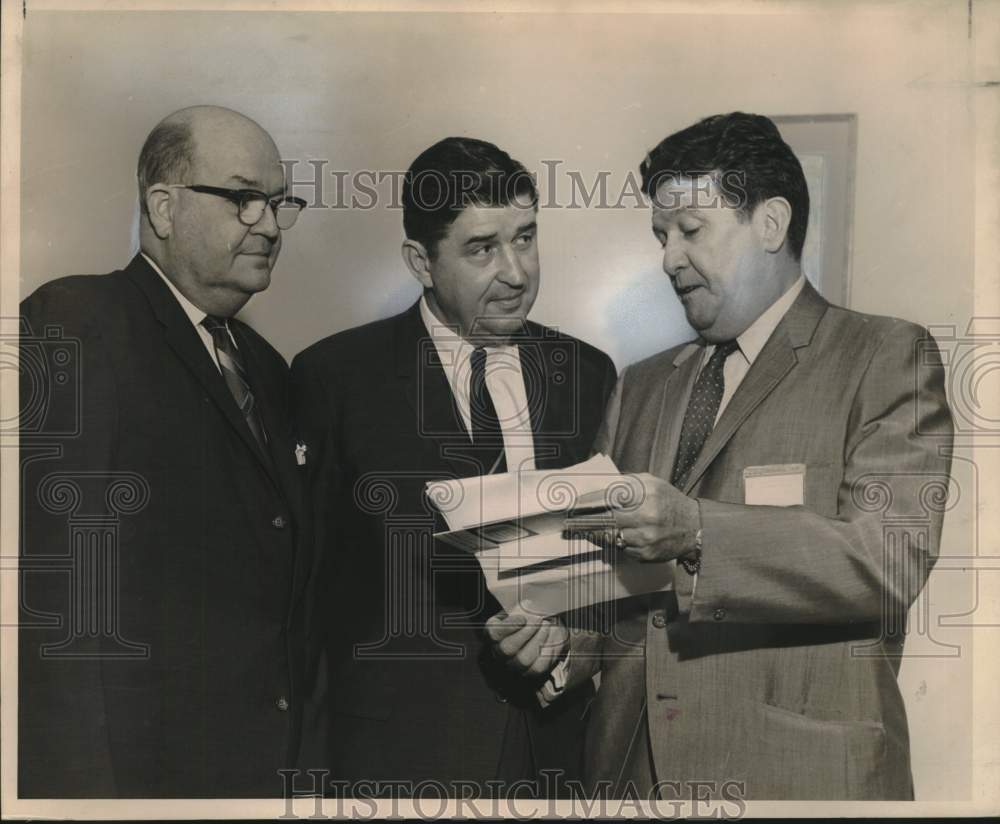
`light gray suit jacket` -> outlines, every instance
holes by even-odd
[[[808,283],[759,355],[719,419],[683,490],[701,502],[704,549],[698,581],[677,567],[675,592],[617,603],[612,634],[574,636],[570,684],[601,668],[601,688],[591,707],[585,761],[589,781],[610,781],[620,794],[629,779],[641,786],[659,780],[661,797],[691,798],[691,781],[709,781],[708,795],[757,799],[903,799],[912,797],[907,724],[897,679],[907,609],[920,592],[936,556],[947,490],[952,427],[939,352],[926,330],[908,322],[856,313],[828,304]],[[620,378],[595,449],[610,454],[622,472],[648,472],[669,480],[684,412],[700,360],[700,345],[687,343],[629,367]],[[804,506],[745,506],[744,468],[804,463]]]

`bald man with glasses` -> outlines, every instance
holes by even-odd
[[[256,294],[268,288],[283,237],[306,203],[288,196],[277,147],[258,123],[225,108],[201,106],[175,112],[152,129],[137,163],[141,206],[140,253],[122,270],[105,275],[67,277],[47,282],[22,303],[22,399],[40,398],[44,413],[32,423],[22,414],[21,626],[19,636],[19,796],[24,797],[257,797],[283,794],[280,769],[294,764],[301,734],[304,661],[303,593],[311,562],[304,549],[298,473],[286,402],[287,364],[271,345],[234,315]],[[68,392],[54,381],[65,373],[79,377]],[[97,521],[112,525],[98,541],[92,532]]]

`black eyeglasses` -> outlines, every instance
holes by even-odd
[[[238,218],[245,226],[254,226],[261,220],[268,205],[272,208],[278,228],[285,231],[293,226],[302,210],[307,205],[305,200],[297,197],[282,195],[270,197],[265,192],[249,189],[230,189],[205,185],[170,184],[170,188],[185,188],[196,192],[210,194],[228,199],[238,206]]]

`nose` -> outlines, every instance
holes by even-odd
[[[683,250],[679,239],[672,239],[668,236],[664,249],[663,260],[663,270],[670,278],[676,278],[678,274],[687,264],[686,254]]]
[[[523,289],[528,281],[524,266],[518,252],[509,246],[503,246],[499,263],[500,267],[496,277],[510,287],[517,289]]]
[[[256,234],[262,235],[274,241],[280,236],[280,230],[277,224],[275,209],[271,204],[267,204],[261,217],[257,222],[250,227],[250,232]]]

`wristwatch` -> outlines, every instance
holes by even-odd
[[[678,561],[688,574],[695,576],[700,570],[702,554],[703,534],[703,529],[699,528],[695,535],[694,547],[691,552],[684,556],[678,558]]]

